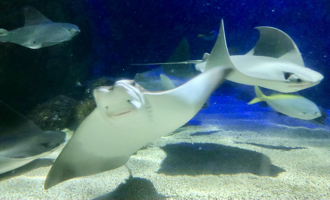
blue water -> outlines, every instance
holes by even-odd
[[[79,26],[81,33],[71,40],[57,46],[35,50],[28,49],[12,44],[0,44],[2,63],[0,70],[2,95],[0,99],[14,108],[25,115],[38,105],[60,94],[75,98],[77,105],[86,99],[93,103],[91,82],[103,76],[108,82],[124,78],[133,79],[137,73],[144,73],[145,77],[153,78],[154,85],[145,84],[154,90],[160,90],[159,73],[165,73],[157,66],[133,66],[129,64],[142,63],[166,62],[182,39],[186,38],[190,46],[190,56],[191,60],[202,59],[204,53],[211,51],[216,40],[208,41],[198,38],[198,34],[214,29],[219,30],[220,20],[224,18],[227,45],[231,54],[245,54],[254,46],[259,37],[255,27],[260,26],[271,26],[284,31],[294,40],[302,54],[306,66],[324,75],[324,80],[316,86],[299,91],[299,94],[313,101],[330,115],[329,73],[330,53],[330,3],[325,0],[288,1],[280,0],[239,0],[179,0],[175,1],[163,0],[116,1],[112,0],[89,0],[81,1],[73,0],[58,2],[52,4],[29,1],[12,4],[0,3],[0,9],[7,18],[1,21],[8,23],[0,25],[7,29],[16,28],[21,24],[15,21],[21,7],[31,4],[55,21],[69,21]],[[264,103],[247,105],[255,96],[253,87],[225,81],[210,97],[205,108],[201,110],[184,126],[178,129],[175,134],[156,140],[154,144],[144,148],[130,159],[133,172],[126,181],[121,179],[125,194],[134,187],[127,183],[138,181],[137,186],[143,181],[158,195],[153,185],[160,187],[158,180],[163,180],[164,176],[178,176],[200,178],[201,175],[211,175],[220,180],[232,174],[253,174],[254,179],[246,176],[255,190],[259,190],[254,180],[277,182],[283,180],[283,174],[294,180],[289,184],[284,181],[292,191],[285,193],[287,195],[302,187],[313,185],[313,189],[326,193],[322,186],[329,183],[320,178],[323,172],[328,175],[328,159],[323,154],[328,153],[330,137],[330,119],[326,118],[323,123],[312,120],[301,120],[278,114]],[[15,170],[0,176],[0,183],[6,186],[0,188],[0,199],[2,188],[6,188],[6,198],[20,196],[27,197],[27,191],[31,189],[31,184],[26,181],[36,180],[36,192],[40,191],[41,197],[56,198],[61,193],[95,197],[105,193],[105,184],[94,184],[86,183],[88,190],[79,192],[67,187],[65,192],[53,190],[54,194],[42,189],[44,178],[53,162],[41,158],[25,168]],[[160,154],[152,154],[160,150],[166,154],[158,170],[144,171],[148,167],[142,165],[150,161],[155,162]],[[50,106],[49,113],[40,112],[37,119],[59,120],[54,107]],[[301,160],[285,160],[285,169],[272,163],[281,163],[279,158],[288,159],[288,155],[301,155],[309,154]],[[273,173],[264,179],[260,160],[265,160]],[[113,176],[101,177],[102,181],[109,181],[114,184],[112,178],[125,174],[121,171]],[[177,86],[188,80],[170,76]],[[172,187],[171,192],[178,193],[173,188],[181,188],[169,182],[168,187]],[[283,190],[278,186],[273,189],[264,189],[262,192]],[[310,159],[320,156],[319,163],[313,163]],[[76,115],[76,106],[70,106],[72,115]],[[308,198],[308,194],[301,196],[295,194],[294,198]],[[265,148],[258,151],[245,145]],[[70,109],[59,105],[61,113]],[[84,190],[79,183],[71,187]],[[62,104],[58,100],[48,105]],[[92,104],[80,109],[92,109]],[[302,180],[307,182],[294,182],[297,177]],[[8,137],[12,141],[4,143],[16,143],[15,139]],[[143,178],[143,170],[149,177]],[[12,181],[16,176],[19,184]],[[308,174],[302,178],[298,176],[304,173]],[[71,120],[72,130],[76,128]],[[164,192],[156,198],[163,198]],[[284,148],[291,153],[283,153]],[[113,191],[118,186],[111,185]],[[273,194],[273,198],[282,198]],[[143,155],[142,151],[151,153]],[[181,181],[186,184],[194,182]],[[50,117],[52,113],[56,118]],[[6,127],[7,121],[2,126]],[[145,187],[137,191],[143,191]]]
[[[233,48],[240,54],[244,54],[252,48],[258,38],[258,34],[254,27],[259,26],[270,26],[278,28],[290,35],[299,47],[306,66],[318,71],[325,75],[323,82],[312,89],[301,91],[302,95],[314,101],[322,107],[329,108],[330,97],[326,95],[328,79],[328,66],[330,61],[329,50],[330,42],[328,33],[330,29],[329,3],[325,0],[316,1],[308,0],[303,2],[297,1],[273,1],[269,0],[261,1],[252,0],[236,1],[227,0],[217,1],[199,1],[195,0],[169,1],[162,0],[158,1],[147,0],[141,1],[123,1],[119,2],[111,1],[96,1],[88,0],[89,9],[88,13],[92,22],[91,35],[102,37],[93,41],[96,57],[95,55],[90,76],[107,75],[131,78],[138,72],[146,71],[146,67],[129,66],[133,63],[165,62],[182,38],[186,37],[190,45],[192,59],[201,59],[204,52],[210,52],[215,41],[207,41],[197,38],[197,34],[202,33],[213,28],[218,29],[220,20],[224,19],[228,47]],[[104,50],[108,51],[105,56]]]

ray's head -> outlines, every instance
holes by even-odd
[[[68,41],[69,40],[75,36],[80,32],[80,29],[76,25],[68,23],[62,23],[61,25],[63,29],[67,31],[71,37],[69,37]]]
[[[142,87],[138,85],[138,84],[131,80],[122,80],[117,82],[112,86],[102,86],[94,89],[94,96],[97,106],[104,115],[111,118],[123,116],[135,111],[143,106],[145,102],[143,95],[141,92]]]
[[[311,69],[304,67],[300,67],[300,65],[298,70],[292,70],[289,67],[286,71],[282,71],[283,75],[284,82],[286,82],[288,86],[287,88],[289,91],[287,92],[293,92],[297,91],[314,86],[320,83],[323,79],[324,78],[322,74]]]

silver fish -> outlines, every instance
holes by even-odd
[[[264,95],[257,85],[256,87],[255,85],[255,93],[258,96],[248,103],[249,105],[252,104],[262,101],[266,101],[268,105],[278,112],[282,113],[291,117],[306,120],[311,120],[317,118],[321,116],[321,112],[315,103],[303,97],[298,95],[288,94],[275,94],[268,96]]]

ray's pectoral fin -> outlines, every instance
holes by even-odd
[[[212,68],[222,66],[226,66],[231,68],[234,69],[236,68],[234,64],[232,62],[230,58],[229,53],[228,51],[225,37],[224,24],[223,20],[221,20],[221,23],[219,31],[217,40],[210,54],[204,54],[203,60],[207,59],[206,65],[205,69],[207,70]]]
[[[122,149],[119,149],[108,144],[110,133],[115,132],[111,127],[101,116],[97,107],[82,123],[78,128],[53,165],[46,178],[44,188],[47,189],[66,180],[78,177],[92,175],[117,168],[125,164],[131,156],[122,154]]]
[[[55,185],[62,182],[73,178],[91,175],[97,174],[106,171],[120,167],[125,164],[128,160],[130,156],[120,156],[108,158],[99,157],[96,155],[92,155],[87,152],[80,152],[84,158],[84,160],[79,160],[75,158],[71,157],[71,158],[66,154],[58,159],[60,160],[55,162],[49,173],[45,182],[44,187],[46,190]],[[68,159],[72,159],[69,161],[68,163]]]
[[[250,50],[246,55],[264,56],[269,57],[277,58],[291,62],[295,63],[301,66],[304,66],[303,60],[300,52],[298,48],[294,42],[287,34],[280,30],[272,27],[263,26],[261,27],[256,27],[260,34],[260,37],[255,47]]]
[[[38,11],[35,9],[29,6],[25,7],[24,10],[25,22],[24,26],[28,26],[41,24],[46,23],[52,23],[52,21],[50,20]]]

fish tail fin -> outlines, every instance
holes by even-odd
[[[255,86],[255,92],[257,97],[263,99],[265,96],[262,92],[258,86]]]
[[[4,29],[0,28],[0,37],[3,36],[9,35],[7,34],[10,32]]]
[[[262,92],[258,86],[255,86],[255,92],[257,97],[250,101],[248,104],[249,105],[263,101],[264,101],[265,96],[266,97]]]
[[[256,97],[254,99],[249,102],[248,101],[248,105],[254,104],[259,102],[264,101],[260,98]]]

